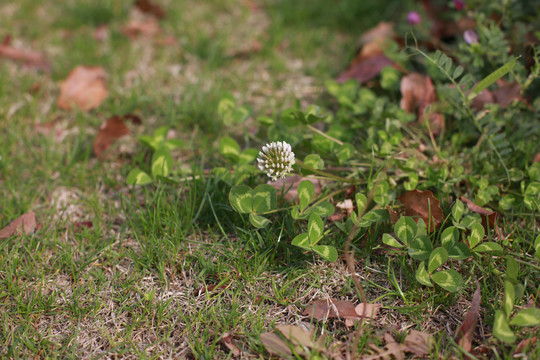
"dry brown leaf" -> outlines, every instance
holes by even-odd
[[[14,220],[0,231],[0,239],[5,239],[11,236],[15,235],[19,236],[24,234],[28,235],[34,232],[36,228],[36,224],[35,213],[32,211],[24,214]]]
[[[537,336],[533,336],[533,337],[527,339],[523,339],[516,347],[515,351],[514,352],[514,358],[519,358],[518,354],[520,354],[530,348],[537,344]]]
[[[540,162],[540,152],[536,154],[534,158],[533,162]]]
[[[105,41],[107,38],[109,34],[109,30],[107,25],[101,25],[95,29],[93,35],[96,40],[96,41],[101,42]]]
[[[234,344],[232,336],[230,333],[227,332],[222,335],[221,340],[224,345],[231,351],[234,357],[240,357],[242,354],[241,350]]]
[[[219,290],[223,290],[227,289],[228,285],[224,284],[220,285],[216,284],[209,284],[211,285],[206,285],[196,290],[195,291],[196,296],[200,296],[204,294]]]
[[[105,80],[106,74],[103,68],[101,67],[77,66],[61,84],[60,95],[57,103],[59,108],[66,109],[71,109],[77,107],[84,111],[90,110],[99,106],[108,95],[108,91]]]
[[[399,219],[399,215],[397,211],[393,210],[391,206],[387,205],[387,208],[386,206],[389,216],[390,220],[395,224]]]
[[[367,82],[375,77],[387,66],[393,66],[394,62],[382,54],[378,54],[380,55],[373,56],[354,63],[346,70],[339,75],[336,79],[336,81],[341,83],[351,79],[355,79],[361,83]]]
[[[144,21],[132,20],[126,25],[121,29],[121,32],[128,37],[132,39],[135,39],[139,37],[151,37],[160,33],[160,28],[158,22],[154,18],[150,18]]]
[[[161,19],[165,18],[166,14],[165,10],[159,5],[150,0],[136,0],[134,4],[135,7],[142,12],[157,17],[155,18]]]
[[[406,192],[398,198],[405,205],[405,212],[407,216],[414,217],[415,221],[418,221],[418,217],[420,217],[424,220],[429,232],[433,232],[436,228],[442,224],[444,217],[443,211],[441,209],[439,200],[434,196],[432,192],[428,190],[424,191],[416,190]]]
[[[463,196],[462,195],[461,200],[466,203],[469,209],[473,212],[480,214],[482,219],[482,224],[487,230],[489,222],[489,228],[493,229],[496,226],[499,214],[495,211],[478,206],[474,202]]]
[[[435,89],[430,78],[417,73],[412,73],[402,78],[400,86],[402,97],[400,104],[401,108],[410,113],[417,113],[417,118],[419,123],[423,122],[425,116],[427,116],[429,120],[433,134],[439,134],[444,124],[444,119],[441,113],[426,113],[426,108],[437,100]]]
[[[287,340],[288,340],[296,347],[303,348],[301,347],[317,348],[317,347],[313,340],[313,333],[305,330],[299,326],[291,325],[281,325],[277,326],[277,330],[279,330]]]
[[[51,65],[44,54],[38,52],[26,50],[19,49],[15,48],[10,45],[12,39],[8,36],[6,36],[2,44],[0,44],[0,58],[6,58],[15,61],[22,62],[26,66],[46,71],[50,71]]]
[[[292,355],[292,352],[287,343],[279,336],[272,332],[268,332],[260,334],[260,338],[266,350],[270,353],[275,355],[287,357]]]
[[[381,307],[381,304],[360,303],[360,304],[355,307],[355,310],[360,319],[352,319],[348,318],[345,322],[346,326],[353,326],[356,320],[367,319],[365,320],[370,320],[375,318],[378,312]]]
[[[472,342],[475,329],[478,321],[480,309],[481,293],[479,284],[477,284],[477,288],[473,296],[471,307],[469,311],[465,317],[462,323],[456,332],[456,336],[455,340],[458,345],[462,347],[465,351],[470,352],[472,348]]]
[[[321,320],[325,321],[329,318],[344,318],[359,319],[360,317],[356,312],[355,307],[353,303],[349,301],[333,299],[325,299],[323,300],[317,300],[309,304],[304,311],[303,314],[304,315],[310,316],[317,320]]]
[[[405,339],[403,344],[405,351],[414,353],[418,357],[422,357],[428,354],[433,343],[432,335],[419,331],[415,330],[411,330]]]
[[[115,116],[108,119],[99,129],[96,137],[94,141],[93,146],[94,153],[98,158],[102,158],[105,152],[115,141],[123,136],[130,134],[129,130],[125,124],[122,117]]]
[[[297,198],[297,190],[299,185],[301,181],[306,180],[311,181],[314,185],[315,190],[314,195],[315,197],[322,192],[322,188],[320,180],[313,178],[307,177],[303,177],[299,175],[293,175],[295,176],[290,176],[283,179],[279,179],[276,181],[268,181],[267,183],[274,187],[277,191],[279,197],[282,191],[284,191],[284,195],[283,197],[286,202],[290,201]],[[298,199],[295,200],[298,201]]]

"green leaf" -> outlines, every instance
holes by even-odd
[[[239,185],[231,188],[229,195],[229,201],[231,205],[237,212],[242,213],[250,213],[252,209],[252,190],[249,186],[243,185]]]
[[[374,192],[373,201],[378,204],[382,206],[386,206],[390,201],[391,199],[389,194],[390,190],[388,181],[384,180],[379,183],[376,187]]]
[[[417,226],[415,222],[411,217],[403,216],[398,220],[394,226],[394,231],[399,240],[406,245],[410,244],[413,239],[415,238],[417,230]]]
[[[458,242],[459,238],[459,231],[455,226],[451,226],[446,229],[445,229],[441,235],[441,242],[443,246],[444,247],[448,250],[449,250]]]
[[[306,208],[313,198],[315,189],[313,183],[309,180],[302,180],[298,186],[297,191],[299,199],[299,201],[300,211],[304,211],[305,207]]]
[[[384,233],[382,239],[384,244],[397,248],[402,248],[405,246],[399,242],[392,236],[390,234]]]
[[[354,154],[355,149],[354,149],[353,145],[349,144],[350,143],[345,143],[338,148],[337,153],[339,163],[341,164],[352,158]]]
[[[498,244],[494,242],[486,242],[480,244],[473,249],[474,252],[480,253],[484,253],[501,252],[503,251],[502,247]]]
[[[368,227],[372,225],[373,223],[382,222],[388,220],[388,211],[383,209],[376,209],[370,211],[364,215],[357,225],[360,227]]]
[[[325,245],[316,245],[312,247],[313,251],[318,254],[325,259],[331,262],[335,262],[337,260],[338,256],[337,250],[333,246]]]
[[[310,154],[305,157],[304,162],[306,165],[314,169],[319,170],[323,169],[324,167],[324,162],[322,158],[317,154]]]
[[[270,224],[270,220],[260,215],[258,215],[254,213],[250,213],[249,215],[249,219],[252,225],[257,228],[263,228]]]
[[[408,253],[413,259],[423,261],[429,259],[430,254],[432,250],[432,244],[427,236],[419,236],[414,238],[412,242],[409,244]]]
[[[448,254],[447,250],[443,247],[437,247],[431,252],[428,263],[428,273],[432,273],[434,271],[446,262],[448,258]]]
[[[310,241],[309,240],[308,235],[307,233],[304,233],[300,234],[293,239],[292,244],[293,245],[300,247],[304,249],[311,249]]]
[[[256,118],[256,121],[263,125],[268,126],[270,126],[274,124],[275,122],[273,118],[266,116],[260,116]]]
[[[512,311],[515,301],[516,297],[515,292],[515,288],[513,284],[509,281],[505,281],[504,284],[504,288],[505,288],[503,297],[502,306],[503,310],[507,317],[509,317]]]
[[[359,216],[365,211],[365,207],[367,206],[367,199],[365,195],[361,193],[356,193],[355,198],[357,206],[357,209]]]
[[[259,150],[252,148],[248,148],[239,154],[238,163],[241,164],[250,164],[254,163],[254,162],[257,157],[259,153]]]
[[[325,201],[325,202],[317,204],[317,205],[310,208],[309,211],[310,214],[315,214],[324,217],[331,215],[334,213],[334,207],[329,201]]]
[[[162,126],[155,130],[153,134],[153,142],[159,146],[165,139],[169,130],[167,126]]]
[[[153,137],[146,135],[142,135],[139,137],[139,141],[140,141],[145,145],[150,148],[154,151],[159,147],[159,143],[155,141]]]
[[[468,247],[465,243],[461,242],[456,244],[449,250],[448,254],[449,258],[456,260],[463,260],[470,257],[471,255],[470,251]]]
[[[146,173],[140,169],[136,168],[131,170],[128,175],[126,181],[128,185],[144,185],[152,182],[153,181],[151,177]]]
[[[419,265],[416,271],[415,277],[418,282],[426,286],[433,287],[433,284],[431,283],[429,275],[426,270],[424,261],[422,261]]]
[[[472,224],[471,233],[468,238],[469,242],[469,246],[472,250],[483,238],[485,234],[485,231],[483,227],[479,222],[476,222]]]
[[[446,290],[451,292],[455,292],[461,288],[462,284],[462,278],[460,274],[456,271],[452,269],[445,270],[432,274],[431,278],[435,283]]]
[[[277,203],[276,190],[274,187],[268,184],[261,184],[252,190],[252,211],[255,213],[265,213],[274,209]]]
[[[507,255],[506,257],[507,261],[507,265],[506,269],[505,278],[512,281],[514,284],[517,280],[519,271],[519,266],[516,260],[511,255]]]
[[[321,238],[324,231],[324,225],[322,220],[321,217],[315,214],[312,214],[309,219],[308,224],[308,232],[309,240],[311,245],[315,245]]]
[[[178,139],[170,139],[163,142],[162,147],[170,151],[171,150],[175,149],[184,145],[184,142],[182,140]]]
[[[220,154],[229,159],[235,161],[237,161],[240,154],[240,147],[237,142],[233,139],[229,137],[223,137],[220,141],[219,146],[219,150]]]
[[[491,85],[511,71],[515,65],[518,58],[514,58],[514,59],[510,61],[494,71],[482,80],[473,88],[468,96],[468,100],[470,101],[473,99],[484,90]]]
[[[528,308],[518,312],[510,322],[510,325],[523,326],[529,326],[531,327],[540,325],[540,309],[536,308]]]
[[[515,334],[514,334],[510,328],[505,315],[500,309],[495,312],[495,317],[493,327],[493,335],[498,339],[507,343],[511,343],[515,342],[516,338]]]
[[[172,168],[173,164],[173,159],[168,150],[163,148],[159,148],[153,155],[152,160],[151,172],[153,177],[161,176],[166,177],[168,176]]]

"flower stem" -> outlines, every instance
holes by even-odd
[[[322,176],[326,178],[337,180],[343,182],[355,184],[358,182],[355,180],[350,179],[338,176],[324,171],[318,170],[298,160],[295,163],[302,167],[314,173]]]

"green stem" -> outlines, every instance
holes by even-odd
[[[358,183],[357,182],[357,181],[350,179],[338,176],[324,171],[318,170],[309,166],[302,162],[297,160],[296,163],[297,164],[316,174],[320,175],[326,178],[337,180],[343,182],[354,184]]]
[[[311,130],[320,135],[336,143],[341,146],[341,145],[345,144],[343,142],[331,136],[316,128],[311,125],[308,124],[307,127]]]

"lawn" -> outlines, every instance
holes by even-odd
[[[442,14],[418,2],[335,0],[291,1],[282,0],[128,1],[94,0],[17,1],[0,4],[0,246],[0,358],[151,359],[307,358],[312,359],[491,358],[540,357],[540,349],[535,342],[540,334],[540,165],[539,28],[527,17],[539,10],[537,5],[470,3],[466,11],[450,1]],[[276,141],[291,143],[296,158],[285,178],[273,183],[256,164],[265,155],[271,169],[285,161],[270,151]],[[421,20],[404,15],[415,8]],[[428,18],[442,29],[436,33]]]

